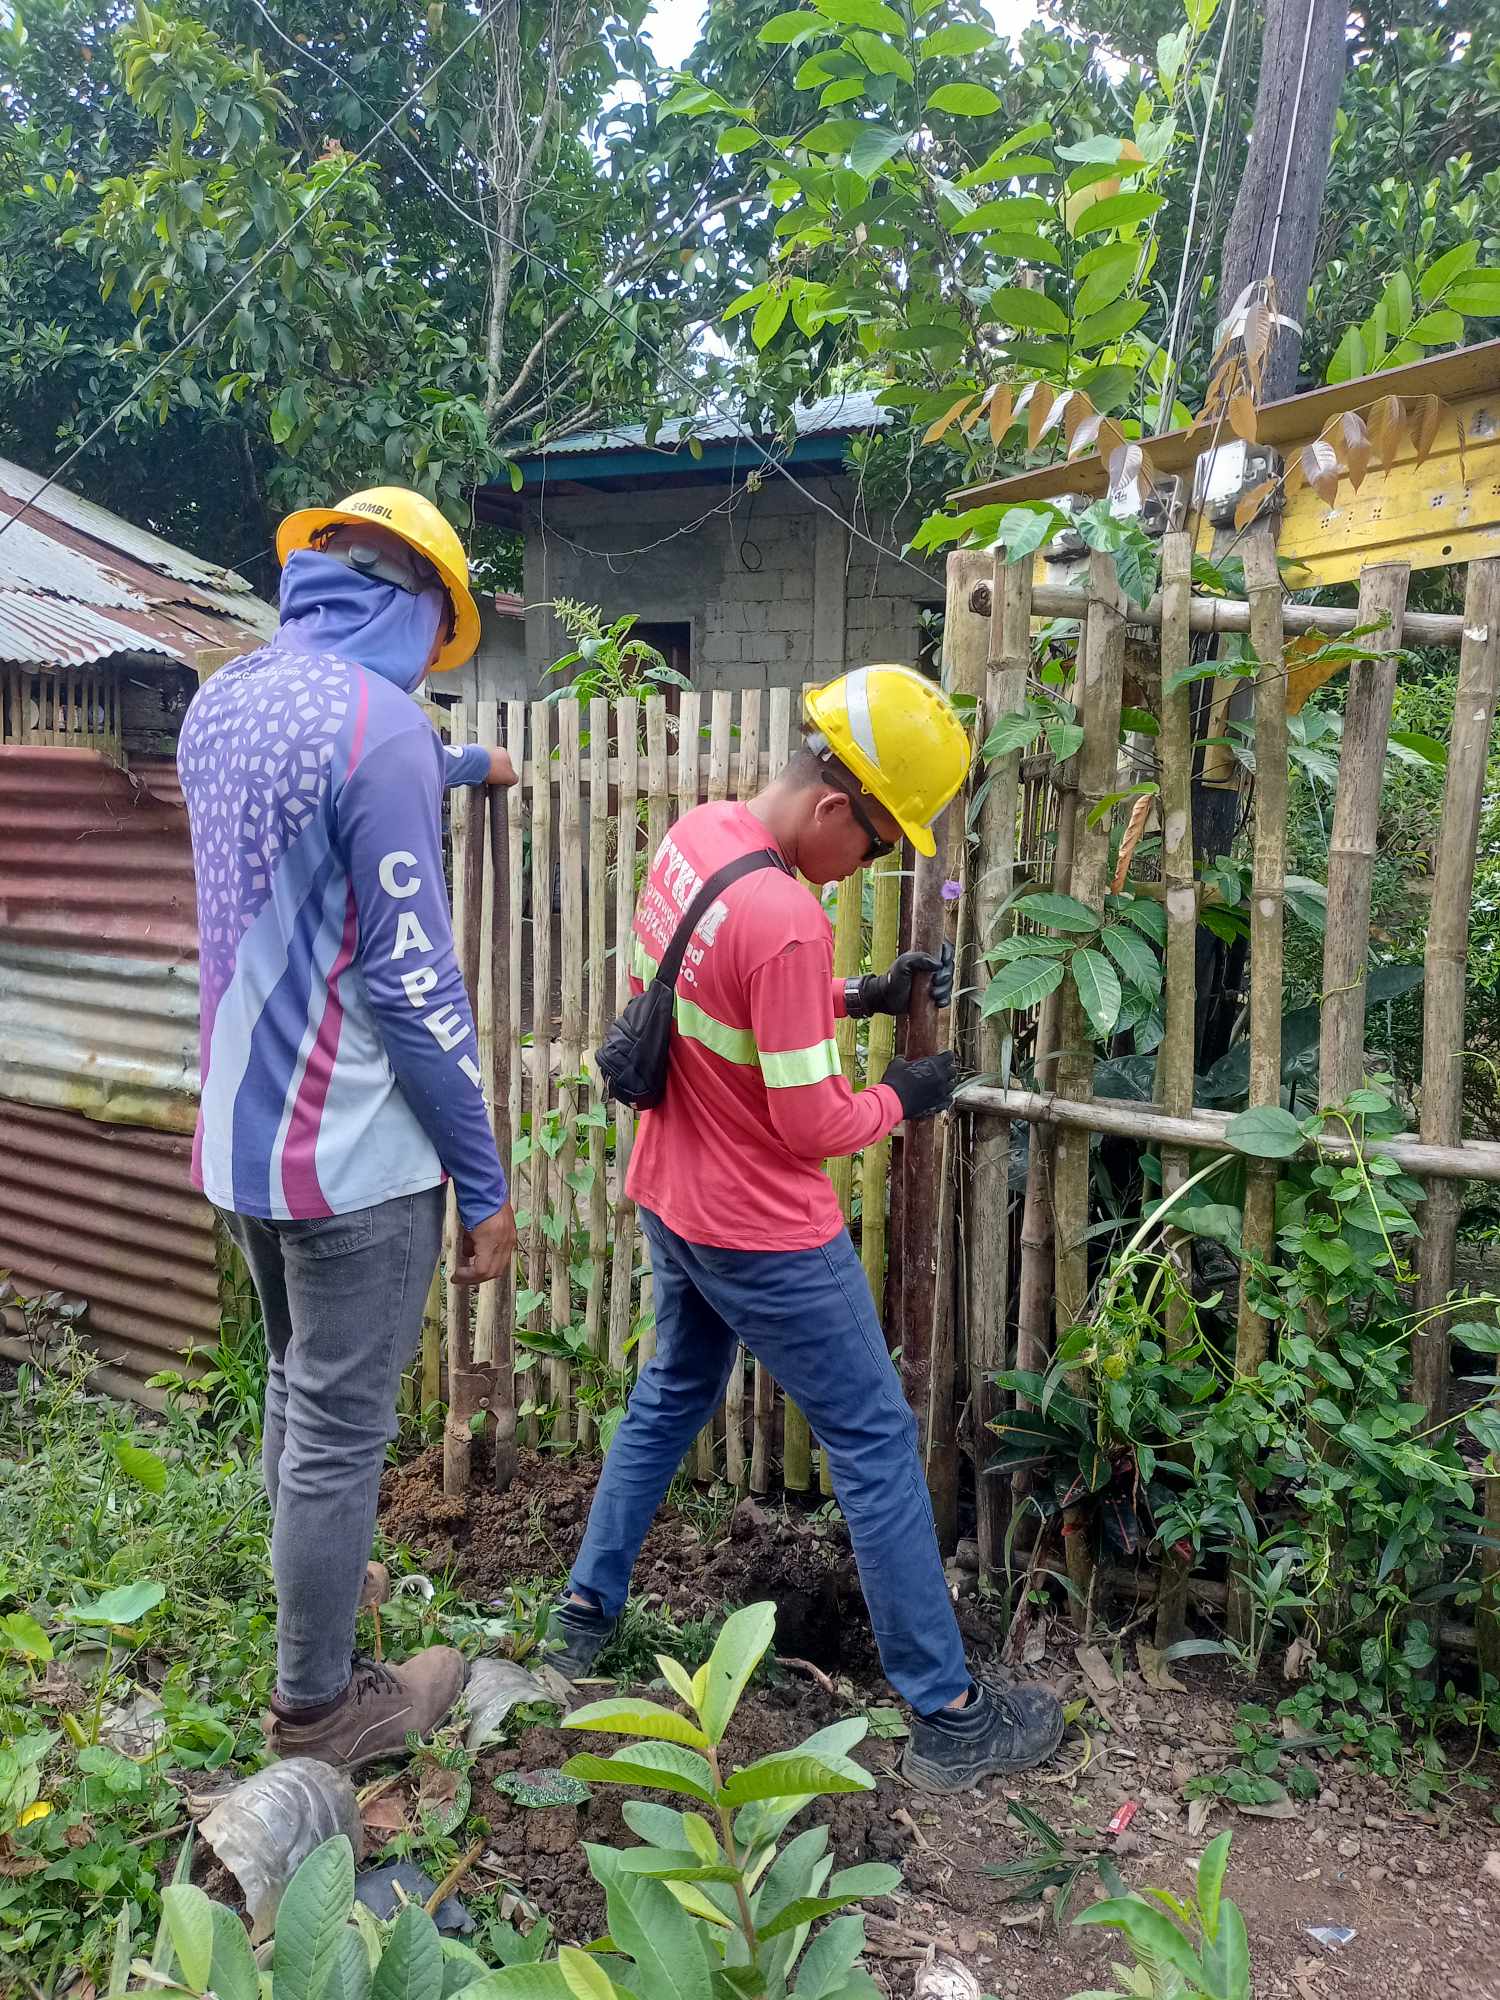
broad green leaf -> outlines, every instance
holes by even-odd
[[[1243,1214],[1239,1208],[1230,1204],[1214,1203],[1185,1203],[1173,1207],[1170,1216],[1172,1225],[1187,1235],[1196,1236],[1223,1244],[1238,1255],[1242,1248]]]
[[[1111,230],[1126,229],[1156,214],[1164,204],[1164,197],[1140,189],[1106,197],[1088,206],[1077,218],[1071,230],[1076,237]]]
[[[778,1838],[790,1821],[812,1801],[813,1794],[802,1794],[790,1799],[754,1801],[735,1816],[733,1830],[744,1851],[757,1851]],[[816,1732],[800,1746],[801,1754],[841,1761],[865,1738],[869,1725],[863,1716],[843,1719]],[[795,1840],[773,1866],[773,1870],[798,1845]],[[812,1833],[826,1838],[826,1828],[813,1828]]]
[[[830,1893],[862,1897],[882,1897],[894,1894],[901,1886],[902,1877],[899,1869],[888,1864],[867,1863],[852,1866],[835,1874],[828,1885]]]
[[[1003,966],[987,988],[981,1003],[981,1017],[987,1018],[1000,1011],[1026,1011],[1037,1005],[1061,984],[1064,974],[1063,964],[1055,959],[1031,957],[1016,959]]]
[[[807,150],[830,155],[843,155],[858,137],[860,122],[851,118],[829,120],[803,136],[801,143]]]
[[[1216,1838],[1205,1851],[1198,1864],[1196,1893],[1205,1937],[1211,1942],[1218,1934],[1220,1902],[1232,1836],[1228,1831]]]
[[[1078,1925],[1097,1924],[1121,1930],[1142,1952],[1150,1954],[1186,1977],[1194,1988],[1202,1986],[1202,1967],[1183,1934],[1163,1912],[1138,1897],[1128,1896],[1101,1901],[1083,1910],[1074,1920]]]
[[[1104,1039],[1111,1033],[1118,1019],[1123,996],[1119,978],[1110,962],[1098,951],[1085,948],[1075,952],[1070,962],[1070,968],[1076,989],[1096,1039]]]
[[[846,1759],[828,1760],[798,1750],[764,1757],[734,1773],[724,1784],[720,1796],[723,1803],[732,1806],[785,1797],[860,1792],[874,1789],[874,1779],[860,1767]]]
[[[209,1986],[214,1947],[213,1906],[204,1891],[189,1882],[167,1886],[161,1896],[163,1914],[184,1982],[195,1990]]]
[[[276,2000],[319,2000],[334,1968],[354,1897],[354,1858],[349,1840],[341,1834],[321,1844],[300,1864],[282,1896],[276,1919]]]
[[[909,85],[915,79],[912,63],[903,50],[880,36],[864,30],[855,30],[846,38],[845,47],[853,52],[873,75],[896,75]]]
[[[418,1904],[408,1904],[402,1909],[391,1927],[372,1983],[370,2000],[425,2000],[442,1982],[442,1953],[440,1939],[433,1919]]]
[[[940,26],[921,40],[919,52],[923,60],[947,56],[963,56],[972,55],[993,47],[998,37],[990,30],[977,24],[957,22]]]
[[[1048,542],[1068,518],[1047,502],[1022,504],[1005,510],[996,526],[991,546],[1004,549],[1009,562],[1019,561]]]
[[[1055,219],[1055,212],[1051,203],[1039,195],[1005,195],[974,207],[958,227],[962,233],[984,234],[996,230],[1010,230],[1042,224]]]
[[[1448,760],[1447,746],[1439,740],[1420,732],[1404,731],[1392,731],[1388,739],[1389,745],[1393,751],[1408,753],[1400,761],[1440,769],[1445,768]]]
[[[689,1846],[685,1825],[688,1814],[650,1800],[630,1799],[623,1802],[621,1810],[625,1822],[643,1841],[670,1850],[681,1850]]]
[[[260,2000],[259,1978],[248,1936],[238,1915],[223,1905],[214,1904],[211,1911],[214,1937],[209,1983],[218,2000]]]
[[[1466,316],[1489,317],[1500,315],[1500,269],[1475,270],[1452,284],[1447,293],[1445,303]]]
[[[1250,1961],[1248,1939],[1242,1914],[1233,1902],[1224,1902],[1217,1935],[1206,1947],[1202,1960],[1206,1986],[1216,2000],[1251,2000]]]
[[[695,1813],[687,1812],[682,1815],[683,1827],[690,1848],[703,1865],[716,1865],[721,1857],[719,1843],[707,1820]]]
[[[605,1889],[609,1932],[614,1944],[633,1960],[641,1976],[638,1990],[645,2000],[712,2000],[708,1961],[693,1923],[664,1885],[649,1878],[624,1874],[610,1849],[587,1843],[584,1850],[592,1873]]]
[[[604,1968],[590,1954],[575,1947],[562,1946],[558,1954],[558,1966],[574,2000],[613,2000],[617,1990]]]
[[[897,154],[905,148],[906,140],[903,135],[878,122],[872,122],[862,126],[849,151],[849,160],[853,171],[867,179],[871,179]]]
[[[1167,921],[1165,912],[1161,904],[1144,897],[1135,897],[1119,912],[1124,921],[1133,925],[1159,944],[1165,944],[1167,932]]]
[[[635,1698],[612,1698],[587,1705],[564,1717],[563,1727],[645,1738],[703,1748],[711,1740],[690,1718],[653,1701]]]
[[[843,1896],[821,1896],[799,1897],[789,1903],[762,1927],[758,1927],[758,1935],[765,1942],[809,1924],[824,1916],[843,1910],[858,1897],[852,1894]]]
[[[1185,0],[1184,12],[1189,25],[1195,35],[1205,34],[1218,10],[1219,0]]]
[[[1104,246],[1100,253],[1089,253],[1100,260],[1088,272],[1075,297],[1073,309],[1075,319],[1085,319],[1118,299],[1132,280],[1140,254],[1137,246],[1130,243],[1115,243]]]
[[[833,20],[844,24],[904,38],[907,30],[901,15],[881,0],[815,0],[818,11]]]
[[[814,33],[828,33],[828,19],[820,13],[802,10],[791,10],[774,16],[761,27],[758,39],[763,43],[776,46],[796,44]]]
[[[165,1491],[167,1480],[167,1469],[164,1461],[151,1451],[124,1441],[117,1441],[112,1447],[114,1455],[122,1471],[137,1485],[154,1495],[159,1495]]]
[[[1226,1129],[1226,1139],[1237,1151],[1256,1158],[1290,1159],[1298,1153],[1305,1141],[1300,1124],[1291,1112],[1279,1106],[1257,1106],[1231,1118]]]
[[[45,1663],[53,1659],[53,1647],[44,1629],[35,1618],[25,1612],[14,1612],[0,1616],[0,1645],[25,1657]]]
[[[1453,1325],[1450,1329],[1450,1339],[1472,1352],[1493,1353],[1500,1354],[1500,1326],[1493,1323],[1464,1322]]]
[[[982,746],[981,755],[988,760],[1027,748],[1040,736],[1043,718],[1026,713],[1016,712],[999,717]]]
[[[1161,963],[1136,930],[1117,924],[1108,927],[1102,932],[1100,942],[1130,984],[1153,995],[1160,990],[1163,978]]]
[[[751,326],[752,340],[757,348],[763,349],[782,327],[790,308],[790,296],[786,290],[772,292],[763,299],[757,308]]]
[[[721,134],[717,142],[717,150],[721,157],[731,157],[760,143],[762,134],[750,127],[740,126],[731,129]]]
[[[715,1745],[721,1742],[745,1686],[771,1644],[775,1628],[775,1605],[768,1602],[745,1607],[731,1615],[721,1630],[707,1665],[706,1692],[699,1711],[708,1742]]]
[[[670,1882],[690,1883],[707,1881],[731,1883],[740,1879],[740,1871],[721,1859],[708,1861],[702,1860],[693,1848],[661,1849],[653,1847],[619,1849],[619,1866],[627,1872]]]
[[[811,1942],[799,1968],[795,1990],[799,2000],[828,2000],[843,1988],[847,1976],[864,1947],[864,1920],[857,1916],[839,1916],[825,1926]]]
[[[1055,930],[1077,933],[1092,932],[1100,927],[1100,917],[1084,904],[1066,894],[1044,891],[1023,898],[1016,906],[1018,915],[1026,920]]]
[[[1421,273],[1418,283],[1418,295],[1424,304],[1430,305],[1437,300],[1451,281],[1468,272],[1477,264],[1480,252],[1479,243],[1473,239],[1459,244],[1438,258]]]
[[[369,2000],[371,1981],[371,1964],[364,1940],[357,1928],[346,1925],[339,1936],[332,1968],[320,1991],[320,2000]]]
[[[712,1772],[704,1759],[685,1747],[671,1742],[648,1742],[605,1758],[589,1753],[574,1756],[563,1766],[564,1774],[589,1782],[631,1785],[668,1791],[711,1804],[713,1800]]]
[[[758,305],[768,294],[769,287],[763,283],[737,296],[723,312],[722,318],[727,321]],[[541,1303],[545,1295],[538,1293],[526,1292],[518,1295],[517,1312],[523,1317],[526,1310],[534,1309],[535,1305]],[[531,1301],[530,1307],[522,1308],[520,1301],[523,1296]]]
[[[927,109],[965,117],[988,116],[1002,107],[1002,99],[987,85],[972,83],[949,83],[937,88],[927,100]]]
[[[1046,726],[1047,739],[1055,761],[1060,764],[1076,754],[1082,747],[1084,740],[1084,730],[1080,725],[1063,722],[1049,722]]]
[[[1137,325],[1147,312],[1147,302],[1139,298],[1121,298],[1101,311],[1075,323],[1073,333],[1074,346],[1082,352],[1091,352],[1118,339]]]
[[[58,1615],[73,1622],[87,1625],[132,1626],[163,1601],[166,1593],[164,1584],[156,1580],[141,1580],[131,1584],[122,1585],[105,1592],[95,1602],[63,1607]]]
[[[1044,293],[1017,286],[1004,286],[996,289],[990,298],[989,309],[996,322],[1015,327],[1050,333],[1066,334],[1069,326],[1068,316],[1061,307]]]
[[[691,1708],[696,1709],[697,1703],[692,1677],[679,1661],[670,1656],[658,1654],[655,1659],[659,1671],[673,1691]]]
[[[454,1990],[462,1994],[462,2000],[574,2000],[573,1991],[566,1979],[559,1964],[554,1961],[549,1963],[522,1963],[489,1973]]]
[[[1438,309],[1426,313],[1412,325],[1406,338],[1424,348],[1443,347],[1461,342],[1464,336],[1463,318],[1457,311]]]

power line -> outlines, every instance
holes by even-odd
[[[144,380],[117,404],[47,476],[39,487],[14,513],[0,523],[0,536],[4,535],[78,459],[98,437],[115,424],[130,405],[136,401],[224,307],[232,302],[269,258],[282,248],[300,226],[326,199],[452,62],[460,56],[488,23],[489,11],[485,11],[467,35],[385,122],[298,213],[277,238],[259,254],[236,282],[210,307],[148,373]]]

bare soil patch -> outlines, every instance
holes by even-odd
[[[1131,1637],[1119,1648],[1119,1684],[1108,1692],[1091,1687],[1074,1656],[1074,1636],[1061,1623],[1031,1635],[1027,1671],[1068,1701],[1089,1693],[1093,1704],[1049,1768],[944,1802],[914,1792],[899,1776],[900,1741],[871,1736],[858,1754],[877,1779],[875,1791],[821,1806],[841,1864],[876,1858],[901,1864],[904,1891],[873,1909],[870,1965],[880,1983],[902,2000],[922,1959],[935,1948],[963,1960],[997,2000],[1058,2000],[1105,1983],[1118,1947],[1105,1932],[1055,1925],[1051,1909],[1011,1902],[1011,1886],[984,1871],[1032,1851],[1006,1804],[1018,1797],[1065,1833],[1111,1851],[1129,1883],[1185,1890],[1203,1844],[1228,1824],[1235,1835],[1227,1889],[1247,1917],[1259,2000],[1500,2000],[1500,1862],[1485,1866],[1500,1837],[1485,1794],[1454,1788],[1450,1803],[1418,1813],[1392,1788],[1319,1751],[1322,1797],[1283,1819],[1263,1819],[1215,1803],[1205,1824],[1190,1828],[1185,1784],[1234,1760],[1230,1729],[1246,1690],[1203,1662],[1179,1668],[1184,1693],[1158,1692],[1139,1675]],[[767,1598],[778,1603],[778,1650],[816,1667],[834,1691],[800,1669],[783,1669],[745,1699],[730,1746],[735,1762],[790,1744],[853,1708],[890,1703],[862,1614],[851,1558],[839,1524],[784,1504],[689,1516],[664,1509],[649,1537],[635,1584],[684,1619]],[[508,1583],[563,1575],[581,1537],[593,1476],[590,1465],[530,1456],[503,1497],[478,1487],[465,1507],[442,1498],[440,1452],[386,1475],[381,1518],[386,1537],[454,1568],[466,1591],[497,1597]],[[491,1821],[493,1862],[548,1914],[563,1941],[584,1941],[602,1929],[602,1904],[575,1840],[627,1840],[617,1800],[601,1790],[583,1810],[523,1811],[493,1785],[500,1772],[557,1766],[580,1745],[576,1734],[533,1728],[516,1747],[486,1755],[475,1775],[475,1807]],[[962,1621],[978,1658],[993,1665],[1000,1634],[966,1578],[953,1576]],[[1353,1929],[1354,1940],[1334,1954],[1308,1936],[1318,1925]],[[1133,1800],[1137,1812],[1120,1836],[1105,1831],[1120,1807]],[[1453,1763],[1465,1764],[1473,1746],[1453,1746]],[[1086,1877],[1075,1908],[1098,1891]]]

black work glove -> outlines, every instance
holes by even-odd
[[[893,1088],[901,1101],[904,1119],[928,1117],[948,1108],[957,1085],[955,1057],[951,1050],[944,1050],[913,1062],[894,1057],[888,1064],[881,1081]]]
[[[952,945],[945,940],[938,958],[923,952],[910,951],[899,955],[886,972],[848,980],[845,985],[845,1008],[848,1016],[856,1019],[878,1014],[897,1016],[906,1014],[910,1008],[914,974],[931,973],[931,997],[935,1006],[945,1009],[951,1002],[954,979],[954,955]]]

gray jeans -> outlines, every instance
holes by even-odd
[[[385,1448],[395,1434],[399,1380],[419,1346],[423,1309],[441,1245],[446,1189],[438,1187],[342,1215],[312,1220],[269,1221],[226,1212],[222,1219],[248,1265],[262,1308],[269,1357],[262,1462],[273,1518],[272,1563],[277,1595],[278,1696],[290,1706],[313,1706],[336,1698],[348,1684],[358,1601],[371,1551]]]

